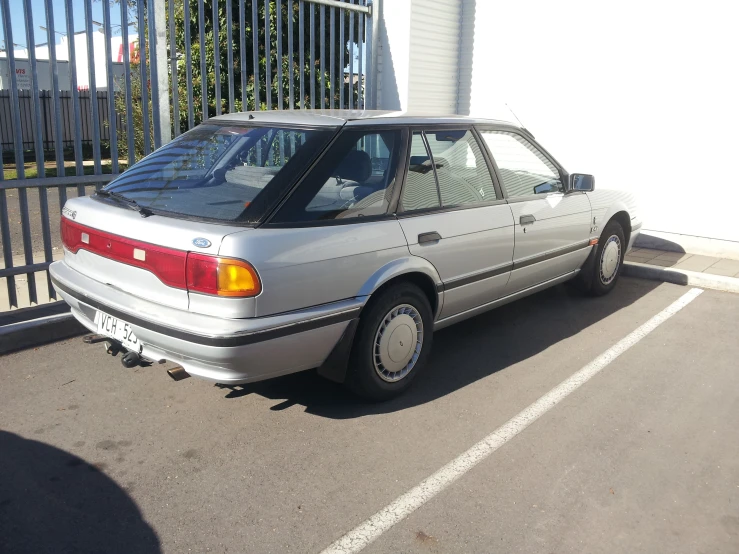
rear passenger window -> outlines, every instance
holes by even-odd
[[[396,172],[402,131],[398,130],[379,131],[345,130],[308,176],[304,179],[298,188],[274,217],[272,223],[291,223],[352,218],[387,214]]]
[[[465,129],[448,131],[416,132],[413,136],[409,166],[401,201],[401,210],[410,211],[443,207],[471,206],[483,204],[497,199],[489,167],[473,134]]]
[[[401,211],[413,211],[426,209],[437,208],[441,206],[441,200],[435,175],[431,163],[431,158],[424,141],[423,133],[415,132],[412,138],[409,166],[401,200]]]
[[[498,167],[503,185],[507,192],[508,196],[512,198],[537,194],[564,192],[564,187],[558,171],[554,165],[531,143],[521,136],[513,133],[498,131],[482,131],[482,135]]]
[[[483,156],[474,136],[470,131],[458,130],[454,131],[425,132],[433,158],[438,178],[442,204],[445,207],[461,206],[478,204],[496,200],[495,190],[488,165]]]

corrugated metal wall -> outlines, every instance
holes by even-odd
[[[413,0],[410,27],[410,76],[408,105],[410,109],[432,113],[456,114],[458,107],[460,44],[462,5],[461,0]]]

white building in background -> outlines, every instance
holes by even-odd
[[[90,85],[89,64],[87,52],[87,32],[77,32],[74,37],[77,86],[79,90],[88,90]],[[95,32],[91,35],[94,54],[94,72],[97,90],[107,90],[107,68],[105,54],[105,36],[101,33]],[[68,38],[65,34],[61,39],[60,43],[55,45],[60,90],[71,90],[71,81],[69,63],[69,47]],[[51,81],[48,43],[36,46],[37,72],[40,90],[51,90]],[[16,74],[19,89],[31,90],[31,68],[27,49],[15,49],[14,51]],[[116,91],[119,84],[124,75],[124,46],[121,36],[113,36],[111,40],[111,58]],[[10,89],[10,70],[6,52],[0,52],[0,90]],[[138,39],[136,35],[131,35],[127,46],[131,60],[137,48]]]
[[[597,186],[633,191],[640,199],[644,222],[643,236],[664,240],[663,246],[739,258],[739,226],[734,195],[739,186],[736,157],[739,150],[739,34],[735,31],[739,15],[739,2],[692,3],[657,0],[650,2],[627,0],[610,4],[581,0],[499,2],[490,0],[395,0],[383,2],[380,25],[378,106],[385,109],[416,109],[439,113],[453,112],[515,121],[513,113],[569,171],[594,173]]]

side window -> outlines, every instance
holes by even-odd
[[[409,167],[401,199],[401,211],[413,211],[441,207],[441,202],[434,171],[432,167],[429,153],[424,142],[422,133],[416,131],[412,137]]]
[[[437,175],[441,197],[442,206],[447,207],[474,205],[489,202],[496,199],[496,194],[489,167],[472,132],[465,130],[426,132],[426,136],[433,158]]]
[[[387,212],[396,171],[401,139],[401,130],[383,131],[348,130],[343,132],[313,170],[274,217],[273,223],[291,223],[382,215]]]
[[[513,133],[498,131],[481,131],[482,135],[498,167],[503,185],[511,198],[536,194],[543,194],[555,192],[564,192],[564,187],[559,173],[554,165],[532,144],[521,136]]]

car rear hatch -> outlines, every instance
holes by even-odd
[[[157,216],[143,218],[135,211],[105,204],[88,197],[69,199],[65,206],[62,222],[62,236],[65,247],[65,263],[73,269],[95,280],[120,290],[156,303],[184,310],[188,310],[190,303],[186,280],[187,258],[190,252],[216,256],[223,238],[229,234],[245,230],[243,226],[231,226]]]
[[[336,123],[313,128],[237,123],[226,121],[201,125],[179,137],[132,167],[94,196],[69,200],[63,209],[62,236],[65,247],[65,262],[69,267],[94,280],[158,304],[209,315],[238,318],[254,316],[254,297],[261,291],[261,282],[248,261],[218,258],[219,250],[224,237],[240,231],[245,238],[258,231],[253,229],[287,193],[320,154],[336,132]]]

